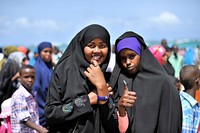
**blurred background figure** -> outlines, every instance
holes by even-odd
[[[162,66],[163,66],[166,71],[169,75],[175,76],[175,71],[172,65],[169,61],[169,57],[171,56],[172,51],[170,47],[165,47],[166,51],[163,58],[164,58],[164,62]]]
[[[163,57],[166,51],[166,49],[162,46],[157,44],[155,45],[154,45],[150,47],[149,48],[149,49],[151,52],[161,65],[163,65],[164,62]]]
[[[12,133],[11,124],[11,119],[10,121],[11,113],[11,98],[6,99],[2,104],[1,107],[0,121],[1,119],[0,132],[1,133]]]
[[[161,41],[161,45],[164,47],[168,47],[168,44],[166,39],[162,39]]]
[[[169,61],[173,67],[175,71],[175,75],[174,76],[178,78],[179,78],[179,74],[180,70],[184,64],[184,60],[183,56],[178,53],[179,49],[177,45],[173,45],[172,48],[172,53],[170,57],[169,56]]]
[[[43,42],[38,45],[38,50],[39,56],[34,66],[34,67],[36,71],[36,75],[35,82],[33,87],[33,91],[34,91],[37,93],[36,98],[38,105],[39,113],[39,117],[40,125],[44,126],[42,127],[47,127],[44,112],[44,107],[46,102],[46,98],[48,89],[52,74],[52,67],[53,69],[52,60],[52,44],[49,42]]]
[[[3,50],[0,46],[0,62],[3,58],[4,56],[3,51]]]
[[[186,51],[184,57],[184,65],[194,65],[195,63],[195,56],[194,49],[192,48],[186,48]]]
[[[35,48],[33,52],[33,56],[31,57],[29,61],[29,65],[30,65],[34,66],[39,56],[38,49],[39,48]]]
[[[115,46],[113,43],[111,51],[111,56],[108,67],[107,68],[106,72],[112,72],[114,68],[115,64],[115,57],[116,59],[115,50]]]
[[[17,50],[25,54],[26,55],[28,51],[26,47],[24,46],[20,46],[16,49],[19,49]]]
[[[3,101],[11,97],[14,92],[18,87],[19,86],[19,82],[18,77],[19,79],[19,72],[18,74],[19,69],[23,64],[27,64],[27,62],[26,55],[23,53],[19,51],[15,51],[10,54],[9,55],[5,63],[2,68],[2,69],[0,73],[0,103],[1,105]]]
[[[149,48],[149,49],[154,56],[163,67],[169,76],[170,75],[174,76],[174,69],[170,63],[169,60],[168,60],[171,55],[171,51],[168,46],[167,48],[166,46],[167,50],[161,45],[155,44],[157,45],[154,45],[150,47]]]
[[[62,54],[62,53],[57,46],[53,46],[52,52],[53,50],[52,55],[52,60],[54,64],[55,66],[60,58],[61,58]]]
[[[4,56],[2,60],[0,62],[0,72],[1,70],[9,55],[13,52],[18,51],[16,46],[6,46],[4,49]]]
[[[179,92],[180,93],[183,89],[183,88],[182,84],[181,84],[179,79],[171,75],[169,75],[170,80],[172,81],[176,88]]]
[[[195,62],[196,66],[200,69],[200,45],[199,45],[195,48],[194,49],[194,57],[195,55],[194,59],[195,57]]]

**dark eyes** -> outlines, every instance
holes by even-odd
[[[52,51],[50,50],[43,50],[44,53],[52,53]]]
[[[91,42],[87,44],[87,47],[91,48],[95,48],[96,46],[101,49],[106,48],[107,47],[106,43],[101,43],[98,45],[94,44],[96,43]]]
[[[133,60],[134,59],[136,55],[135,55],[132,54],[127,57],[131,60]]]
[[[136,57],[136,54],[131,54],[127,56],[121,56],[120,59],[122,62],[126,62],[127,59],[132,60]]]
[[[24,76],[22,77],[26,79],[30,78],[34,79],[36,77],[34,76]]]

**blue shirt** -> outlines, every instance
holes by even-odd
[[[182,128],[182,133],[197,133],[198,128],[200,120],[200,107],[197,101],[191,96],[187,93],[185,92],[181,92],[180,95],[182,106],[183,117]]]

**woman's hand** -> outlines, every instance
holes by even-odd
[[[125,107],[130,107],[134,106],[135,102],[137,98],[136,96],[136,92],[130,91],[128,90],[128,86],[125,86],[125,89],[123,94],[120,99],[119,98],[118,105],[119,115],[123,117],[124,116],[126,115],[125,111]]]
[[[97,97],[97,91],[96,90],[92,90],[88,95],[90,102],[91,105],[96,104],[97,104],[97,100],[98,102]]]
[[[99,67],[98,63],[94,61],[94,63],[89,66],[85,72],[84,70],[84,73],[92,83],[92,84],[96,86],[97,89],[103,89],[107,88],[106,82],[104,76],[103,72],[102,72],[100,67]]]

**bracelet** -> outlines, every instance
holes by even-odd
[[[109,94],[105,96],[98,96],[98,101],[105,101],[109,99]]]

